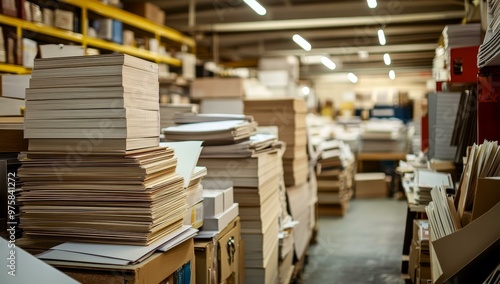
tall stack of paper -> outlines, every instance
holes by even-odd
[[[450,93],[441,92],[437,93],[433,93],[429,94],[428,109],[429,121],[428,119],[429,139],[429,150],[428,155],[430,159],[454,160],[455,154],[457,150],[457,146],[451,146],[452,136],[458,107],[461,95],[460,93]]]
[[[175,115],[180,114],[186,113],[190,114],[195,113],[198,111],[198,106],[194,104],[160,104],[160,126],[161,128],[165,128],[170,126],[174,126],[176,124],[174,120]]]
[[[108,55],[37,59],[30,82],[30,88],[26,89],[26,102],[25,137],[30,139],[30,151],[57,151],[70,148],[77,152],[116,151],[123,151],[157,146],[159,139],[159,101],[158,68],[156,64],[127,55],[119,54]]]
[[[336,140],[331,140],[320,143],[318,148],[321,152],[318,162],[321,167],[320,173],[317,176],[318,202],[320,206],[320,214],[342,216],[346,213],[349,206],[349,201],[353,193],[352,189],[354,173],[354,156],[348,145]]]
[[[234,187],[234,198],[240,207],[239,212],[242,230],[242,237],[245,243],[245,270],[248,283],[273,283],[277,277],[278,257],[278,238],[279,228],[278,219],[281,212],[281,207],[279,199],[279,176],[281,172],[279,165],[280,159],[276,151],[255,155],[249,158],[201,158],[198,163],[208,168],[208,175],[202,182],[205,188],[224,187],[225,184],[232,182]]]
[[[172,149],[158,146],[159,135],[157,65],[128,55],[104,55],[98,56],[42,59],[36,60],[27,95],[27,104],[25,126],[25,137],[30,138],[30,147],[18,172],[24,187],[21,196],[21,226],[28,238],[120,244],[149,245],[181,227],[186,208],[186,194],[183,187],[183,178],[175,172],[177,163]]]
[[[207,176],[203,178],[202,182],[204,189],[227,189],[233,187],[234,199],[237,203],[221,212],[220,197],[204,194],[207,199],[206,206],[206,214],[211,215],[204,218],[203,231],[218,231],[223,229],[224,224],[239,214],[241,222],[242,236],[245,243],[245,273],[248,283],[274,283],[278,276],[278,237],[279,229],[278,218],[281,211],[279,196],[279,178],[282,173],[279,156],[275,147],[276,137],[255,136],[256,126],[252,119],[248,119],[243,116],[200,115],[191,117],[184,117],[188,122],[209,120],[210,122],[189,123],[163,129],[166,140],[201,139],[204,145],[198,165],[207,168]]]
[[[482,68],[486,66],[496,66],[500,65],[500,49],[499,45],[500,41],[500,6],[498,1],[492,0],[487,1],[487,30],[482,44],[480,47],[478,55],[478,67]]]
[[[253,116],[260,126],[277,126],[279,129],[278,140],[286,142],[286,150],[283,156],[283,164],[286,186],[300,185],[307,181],[308,171],[308,160],[306,147],[307,141],[306,121],[307,105],[303,99],[289,98],[273,98],[271,99],[248,99],[244,101],[245,110],[245,114]]]
[[[291,214],[294,220],[299,222],[293,229],[294,241],[294,250],[296,259],[301,259],[305,253],[312,235],[312,230],[311,223],[312,217],[311,204],[307,201],[311,200],[311,192],[307,183],[301,185],[286,188]]]
[[[362,124],[360,152],[407,152],[407,136],[406,129],[402,121],[398,120],[374,119],[363,124]]]

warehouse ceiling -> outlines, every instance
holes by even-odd
[[[166,11],[166,25],[190,34],[197,40],[197,58],[215,61],[230,66],[257,66],[258,57],[292,55],[312,59],[312,64],[302,64],[302,77],[311,77],[338,72],[357,72],[363,74],[387,74],[388,70],[393,69],[400,73],[425,74],[430,75],[435,49],[438,45],[443,28],[447,25],[461,23],[466,15],[467,0],[378,0],[378,6],[373,9],[369,8],[366,0],[258,0],[268,11],[264,16],[260,16],[241,0],[151,0]],[[333,72],[314,59],[314,55],[329,56],[338,66]],[[313,46],[310,51],[303,50],[292,39],[293,34],[299,34]],[[387,43],[381,47],[377,34],[378,29],[384,29]],[[385,52],[390,54],[392,61],[390,66],[384,65],[383,56]]]

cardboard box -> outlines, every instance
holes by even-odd
[[[195,240],[195,246],[194,244],[196,263],[196,275],[197,283],[232,283],[236,284],[240,283],[240,271],[242,271],[243,264],[241,262],[242,251],[240,230],[241,232],[239,217],[236,217],[231,223],[212,239],[201,239]]]
[[[191,261],[191,282],[195,284],[195,278],[194,243],[192,238],[164,253],[156,252],[145,260],[137,264],[124,266],[88,264],[56,261],[47,261],[47,262],[81,283],[96,283],[121,284],[125,283],[130,284],[156,284],[166,280],[175,272],[185,264]]]
[[[200,78],[193,81],[191,87],[191,98],[195,99],[218,98],[244,98],[244,80],[241,78]]]
[[[145,18],[159,25],[165,25],[165,12],[161,8],[150,2],[128,2],[124,4],[124,9],[130,12]]]
[[[71,31],[73,31],[74,27],[74,14],[73,12],[59,9],[56,9],[54,13],[54,25],[55,27]]]
[[[385,179],[386,178],[384,173],[356,173],[355,176],[355,192],[356,198],[371,198],[388,197],[388,191]]]
[[[498,259],[498,252],[500,248],[500,226],[498,226],[498,219],[500,215],[500,203],[497,203],[494,207],[480,217],[461,229],[449,235],[432,242],[432,246],[442,272],[440,275],[436,269],[432,270],[433,283],[473,283],[477,282],[478,279],[485,279],[497,265],[498,261],[492,261],[492,259]]]
[[[5,97],[20,99],[25,99],[25,89],[29,87],[29,81],[32,75],[2,75],[0,78],[0,96]]]
[[[489,177],[487,178],[479,178],[478,184],[476,189],[472,213],[472,220],[476,219],[485,213],[498,203],[500,202],[500,177]]]
[[[224,196],[223,192],[214,190],[206,190],[206,188],[203,192],[204,201],[203,199],[204,207],[204,215],[205,217],[209,217],[216,216],[224,212]]]

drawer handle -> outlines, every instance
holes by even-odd
[[[228,263],[231,264],[235,261],[235,257],[234,256],[236,251],[236,247],[234,238],[232,235],[228,240],[226,246],[228,258]]]

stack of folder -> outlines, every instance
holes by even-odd
[[[306,123],[307,105],[303,99],[289,98],[274,98],[270,99],[248,99],[244,101],[244,114],[253,116],[260,126],[277,126],[279,130],[278,139],[285,142],[286,146],[286,150],[283,156],[283,166],[286,186],[300,185],[307,181],[309,167],[308,164],[307,147],[306,149],[307,139]]]
[[[321,167],[321,169],[317,176],[318,202],[320,206],[320,214],[337,215],[343,216],[347,211],[349,207],[349,200],[351,199],[353,192],[352,188],[354,175],[354,156],[348,145],[336,140],[322,142],[318,147],[321,152],[318,162]]]
[[[25,125],[25,137],[29,138],[29,149],[18,172],[23,184],[21,215],[21,226],[29,238],[119,244],[148,245],[181,228],[186,208],[186,194],[183,187],[183,178],[175,173],[177,162],[172,149],[159,146],[158,77],[156,64],[126,55],[113,55],[57,58],[36,60],[27,95],[27,105]]]

